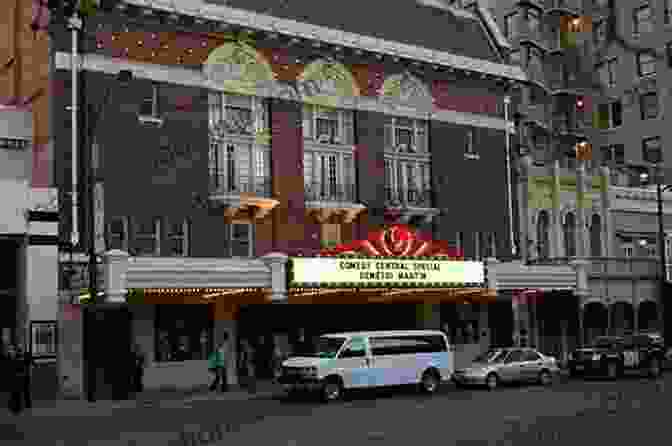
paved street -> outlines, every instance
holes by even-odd
[[[311,401],[289,402],[267,396],[261,399],[217,400],[202,398],[193,401],[171,400],[154,407],[113,408],[109,403],[99,403],[95,409],[39,410],[13,418],[4,412],[0,417],[0,440],[3,445],[129,445],[186,445],[179,432],[202,432],[203,444],[234,445],[260,444],[290,446],[364,444],[406,445],[417,443],[469,445],[484,444],[519,445],[523,444],[592,445],[602,441],[630,445],[647,438],[647,444],[669,444],[668,414],[672,373],[668,373],[659,382],[633,377],[614,382],[599,381],[559,381],[551,388],[528,386],[505,388],[492,392],[478,389],[460,390],[448,386],[434,397],[426,398],[411,391],[381,392],[357,394],[345,402],[324,406]],[[222,425],[219,433],[208,435]],[[208,442],[208,438],[222,439]]]

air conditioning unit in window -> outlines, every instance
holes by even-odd
[[[318,136],[317,140],[321,143],[328,143],[332,140],[331,139],[330,135],[326,134],[322,134]]]
[[[332,139],[333,142],[336,143],[340,143],[341,141],[340,137],[336,136],[335,135]]]

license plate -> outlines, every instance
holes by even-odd
[[[584,370],[584,366],[582,365],[576,365],[575,368],[577,370]]]

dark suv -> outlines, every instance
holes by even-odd
[[[612,336],[598,337],[592,346],[578,349],[570,354],[568,364],[570,376],[577,376],[589,374],[605,375],[613,380],[628,370],[636,370],[645,372],[652,377],[658,377],[661,373],[665,357],[665,351],[661,342],[654,336],[647,334],[639,334],[622,337]]]

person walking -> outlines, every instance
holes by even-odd
[[[256,393],[255,358],[255,353],[251,343],[247,340],[243,340],[241,344],[241,361],[240,368],[241,374],[244,378],[245,386],[250,393]]]
[[[209,370],[213,372],[215,376],[210,388],[211,391],[215,391],[218,389],[222,392],[228,391],[228,380],[226,367],[227,365],[226,359],[228,351],[228,334],[224,333],[222,340],[217,349],[210,355],[209,362]]]
[[[24,408],[28,409],[32,407],[32,398],[30,390],[30,370],[32,363],[32,359],[29,354],[26,354],[21,347],[15,344],[10,344],[8,348],[5,363],[7,367],[7,384],[10,390],[10,395],[8,403],[9,409],[13,414],[19,414]]]

